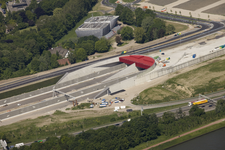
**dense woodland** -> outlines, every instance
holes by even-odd
[[[225,116],[225,100],[219,100],[216,105],[216,109],[212,111],[208,112],[204,112],[204,109],[199,108],[199,106],[195,105],[190,109],[188,117],[180,108],[176,113],[169,112],[165,112],[161,118],[159,118],[154,114],[149,115],[145,114],[143,116],[134,118],[129,122],[122,123],[122,126],[111,126],[95,130],[92,129],[85,132],[82,132],[76,136],[66,134],[61,136],[60,138],[54,137],[48,137],[45,143],[41,143],[36,142],[30,145],[32,146],[24,146],[18,149],[21,150],[41,150],[60,150],[64,149],[73,150],[81,150],[86,149],[97,150],[102,149],[109,150],[113,150],[117,149],[119,150],[128,149],[136,146],[144,142],[150,141],[158,138],[158,137],[163,135],[168,136],[175,136],[179,134],[193,129],[200,126],[211,122],[221,118]],[[10,142],[6,135],[0,133],[0,137]],[[69,124],[67,124],[67,128],[71,128]],[[13,150],[17,150],[17,148],[13,148]]]
[[[92,8],[96,4],[97,0],[44,0],[37,4],[36,0],[32,0],[30,6],[23,10],[16,12],[8,12],[6,18],[0,12],[0,79],[4,79],[12,77],[16,77],[20,76],[50,69],[58,67],[59,65],[56,60],[61,57],[56,55],[51,55],[47,50],[52,47],[54,43],[60,39],[80,21]],[[35,25],[36,27],[29,30],[20,30],[28,27],[32,27]],[[6,29],[7,29],[9,33],[6,33]]]
[[[168,34],[172,34],[175,30],[174,26],[170,25],[166,26],[165,21],[162,20],[158,18],[156,18],[156,14],[151,10],[147,9],[144,11],[143,9],[139,8],[135,9],[135,12],[133,12],[127,7],[125,7],[119,4],[116,8],[115,10],[115,14],[119,16],[119,20],[126,24],[131,25],[138,27],[134,30],[134,34],[130,32],[133,32],[133,31],[130,27],[126,27],[120,32],[123,40],[129,40],[133,38],[133,36],[135,37],[135,41],[138,43],[142,43],[147,42],[163,37]]]

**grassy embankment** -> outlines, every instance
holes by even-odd
[[[174,26],[175,27],[175,31],[173,32],[177,32],[175,33],[183,31],[188,29],[188,27],[189,26],[185,25],[175,22],[164,20],[166,22],[166,26],[170,24]]]
[[[166,102],[183,99],[196,96],[200,93],[205,94],[210,93],[216,91],[223,90],[225,87],[225,69],[224,65],[225,61],[219,58],[217,60],[198,68],[176,76],[168,80],[162,84],[147,89],[140,93],[138,97],[133,99],[133,104],[151,104],[155,103]]]
[[[58,135],[84,130],[107,124],[112,123],[126,119],[140,116],[140,111],[135,111],[127,113],[128,112],[113,112],[113,110],[106,110],[102,109],[98,111],[94,110],[82,111],[71,111],[67,113],[61,111],[57,111],[52,115],[43,116],[35,119],[28,119],[9,125],[5,126],[1,126],[0,133],[4,133],[8,139],[12,142],[8,145],[12,145],[16,143],[23,142],[25,143],[45,138],[51,136],[55,136],[55,132]],[[181,107],[187,105],[186,103],[172,106],[165,107],[152,109],[147,109],[142,112],[148,114],[155,113],[163,111],[167,111],[172,109]]]
[[[3,93],[0,93],[0,99],[4,99],[10,97],[22,94],[23,93],[31,92],[32,91],[45,87],[53,85],[56,83],[57,83],[57,81],[63,76],[57,76],[59,77],[55,77],[51,79],[37,83],[30,85],[26,86],[13,90],[8,91]]]

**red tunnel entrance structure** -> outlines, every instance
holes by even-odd
[[[130,65],[134,63],[135,63],[136,67],[143,68],[143,69],[147,69],[154,65],[155,63],[155,62],[154,58],[148,56],[140,55],[128,55],[130,56],[125,56],[119,57],[119,61]]]

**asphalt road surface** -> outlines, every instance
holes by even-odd
[[[20,108],[22,105],[26,105],[30,103],[38,102],[48,98],[51,98],[53,94],[54,93],[50,92],[39,96],[30,98],[23,101],[17,102],[4,107],[0,107],[0,112],[6,111],[15,108]],[[74,85],[60,90],[61,91],[65,93],[66,93],[83,88],[96,84],[97,84],[103,81],[111,76],[116,73],[111,73],[104,76],[102,76],[98,78],[96,78],[83,82]],[[99,92],[93,94],[92,93],[89,97],[90,99],[97,95]],[[88,98],[88,96],[84,96],[86,97],[77,98],[78,101],[80,101],[84,99]],[[21,106],[18,106],[19,103]]]
[[[205,112],[213,110],[216,108],[215,105],[216,107],[215,103],[206,103],[198,106],[201,107],[203,109],[205,109]],[[91,129],[95,130],[109,126],[115,125],[116,126],[120,126],[125,122],[127,121],[125,120],[123,121],[121,121],[105,125],[93,128]],[[158,117],[163,117],[161,116],[165,113],[163,112],[167,112],[169,111],[175,113],[180,109],[178,108],[174,109],[172,109],[167,111],[156,113],[157,118]],[[191,108],[190,106],[185,106],[180,108],[183,110],[181,111],[185,112],[186,115],[189,115],[189,113],[188,113]],[[76,132],[71,134],[74,135],[74,136],[79,134],[83,132],[81,131]],[[30,142],[28,143],[24,144],[28,146],[30,145],[34,142]],[[218,97],[220,98],[213,99],[216,100],[223,99],[223,97]],[[47,141],[45,140],[47,139],[43,139],[43,142]],[[58,136],[56,137],[60,138],[60,136]],[[85,130],[83,131],[88,131],[86,130]]]
[[[151,47],[165,43],[171,41],[175,39],[179,39],[181,37],[185,37],[191,34],[199,32],[210,28],[210,26],[205,24],[207,22],[205,21],[200,21],[202,22],[198,22],[197,24],[202,26],[202,28],[197,31],[190,32],[184,35],[178,36],[161,43],[155,44],[147,47],[134,50],[129,52],[128,54],[133,54],[138,53],[136,54],[141,54],[153,51],[171,46],[172,46],[198,38],[218,31],[222,29],[223,27],[223,25],[217,22],[209,22],[213,24],[213,28],[210,30],[200,34],[193,35],[193,36],[167,44],[152,48]],[[100,59],[93,61],[89,62],[88,60],[86,63],[78,65],[75,66],[50,73],[36,77],[31,77],[27,79],[21,81],[19,80],[12,82],[0,85],[0,91],[3,91],[9,89],[26,84],[37,81],[43,79],[65,74],[67,72],[71,72],[87,66],[97,62],[116,57],[121,56],[119,55],[115,55],[110,57]],[[176,16],[176,18],[174,18],[175,15],[164,16],[165,14],[158,12],[157,13],[157,17],[171,20],[188,23],[189,22],[190,24],[190,20],[198,20],[196,19],[180,16]],[[103,4],[110,7],[116,7],[116,4],[112,4],[114,5],[108,3],[108,0],[103,0]],[[129,7],[131,6],[126,6]]]

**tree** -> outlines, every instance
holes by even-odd
[[[4,3],[3,2],[1,8],[4,9],[6,9],[6,4]]]
[[[72,64],[76,62],[76,56],[74,51],[70,51],[69,55],[68,56],[69,62]]]
[[[185,111],[184,113],[180,107],[179,110],[176,111],[176,115],[178,119],[186,117],[185,116]]]
[[[120,4],[119,3],[115,9],[115,15],[120,16],[119,19],[120,20],[122,20],[121,15],[123,11],[124,7]]]
[[[162,117],[164,125],[165,124],[169,124],[174,122],[175,121],[175,117],[174,113],[170,112],[165,112]]]
[[[36,14],[37,18],[38,20],[39,18],[39,17],[46,14],[44,10],[40,7],[37,7],[34,12]]]
[[[168,33],[169,34],[173,34],[175,30],[175,27],[173,25],[169,24],[166,29]]]
[[[29,10],[27,10],[25,14],[26,14],[27,18],[30,20],[36,20],[36,17],[34,13],[33,13]]]
[[[158,38],[158,31],[155,27],[155,29],[153,29],[153,38],[154,40]]]
[[[107,52],[109,50],[110,46],[110,44],[108,40],[104,38],[101,38],[100,40],[95,43],[95,49],[98,50],[96,51],[100,53]]]
[[[86,52],[83,48],[79,48],[76,52],[76,56],[75,54],[76,58],[76,62],[78,62],[86,60],[87,56]]]
[[[154,21],[152,17],[147,17],[143,19],[141,26],[144,30],[144,32],[147,32],[148,28],[154,24]]]
[[[204,109],[199,108],[198,105],[196,105],[192,106],[192,107],[189,111],[189,115],[192,116],[200,116],[204,114],[205,114]]]
[[[51,57],[51,66],[52,68],[56,68],[60,65],[59,64],[57,60],[57,55],[56,54],[52,54]]]
[[[218,113],[225,112],[225,101],[221,99],[222,100],[218,100],[216,106],[215,112]]]
[[[127,7],[126,6],[123,10],[122,14],[121,15],[121,19],[123,22],[124,23],[130,25],[134,23],[134,15],[132,11],[132,10]]]
[[[58,16],[56,15],[61,14],[62,10],[62,8],[55,8],[53,11],[53,16]]]
[[[35,57],[34,57],[31,62],[31,69],[35,71],[39,71],[39,69],[40,61]]]
[[[121,40],[122,40],[121,36],[117,35],[115,39],[115,40],[118,45],[121,44]]]
[[[141,27],[137,27],[136,29],[135,27],[134,33],[135,39],[137,43],[143,43],[144,41],[145,33],[143,28]]]
[[[125,40],[129,40],[133,39],[133,29],[130,27],[127,26],[123,28],[121,32],[122,39]]]

